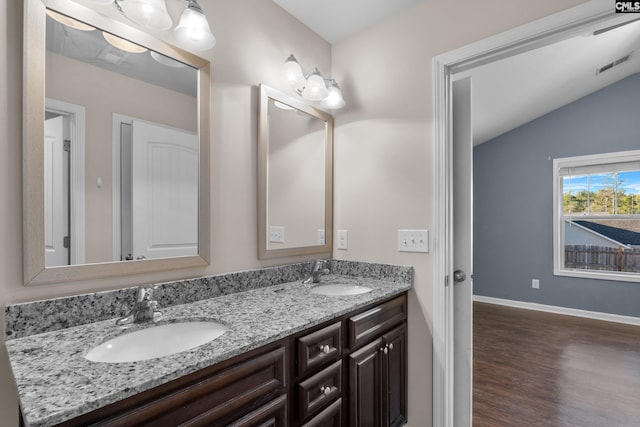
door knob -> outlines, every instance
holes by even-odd
[[[462,282],[466,280],[466,274],[464,271],[460,270],[456,270],[453,275],[454,281],[455,282],[457,283]]]

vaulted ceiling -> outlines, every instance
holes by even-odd
[[[602,23],[586,30],[581,34],[523,53],[468,70],[454,77],[472,76],[474,144],[482,143],[640,71],[640,21],[634,21],[635,17],[631,13],[626,20],[630,24],[616,27],[620,22],[620,16],[608,23]],[[304,0],[272,0],[331,43],[336,43],[424,0]]]

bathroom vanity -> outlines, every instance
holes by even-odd
[[[6,344],[17,384],[26,425],[158,425],[317,426],[364,425],[397,426],[406,422],[407,360],[407,312],[406,293],[411,287],[411,268],[397,267],[403,271],[393,278],[377,267],[380,279],[360,268],[352,268],[354,275],[334,274],[323,276],[320,284],[305,284],[299,279],[269,286],[260,272],[248,272],[225,276],[220,283],[246,275],[246,284],[230,287],[237,291],[210,298],[161,308],[164,314],[159,322],[213,320],[226,326],[227,331],[217,339],[188,351],[153,359],[121,363],[92,362],[84,358],[88,351],[105,340],[151,325],[116,326],[115,318],[23,336],[18,327],[30,322],[25,317],[35,307],[7,307],[7,328],[16,338],[7,339]],[[311,289],[323,284],[368,287],[371,291],[354,295],[330,296],[313,293]],[[340,272],[340,262],[332,260],[334,272]]]

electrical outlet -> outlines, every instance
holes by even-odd
[[[398,251],[403,252],[413,252],[428,253],[428,230],[398,230]]]
[[[538,279],[532,279],[532,288],[537,289],[539,289],[540,285],[540,283]]]
[[[269,241],[269,242],[276,243],[284,243],[285,241],[285,230],[284,226],[270,226]]]
[[[348,231],[346,230],[338,230],[337,233],[337,243],[336,247],[337,249],[346,250],[348,249]]]
[[[325,243],[325,230],[323,229],[318,229],[317,232],[317,244],[320,245],[324,245]]]

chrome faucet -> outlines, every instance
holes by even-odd
[[[155,287],[139,287],[137,291],[137,299],[131,311],[125,316],[116,321],[116,325],[123,325],[133,323],[138,323],[148,321],[162,315],[162,312],[157,309],[158,302],[152,298]]]
[[[330,269],[326,268],[327,260],[316,260],[310,277],[304,280],[303,283],[307,284],[308,283],[320,283],[320,277],[324,274],[330,273]]]

